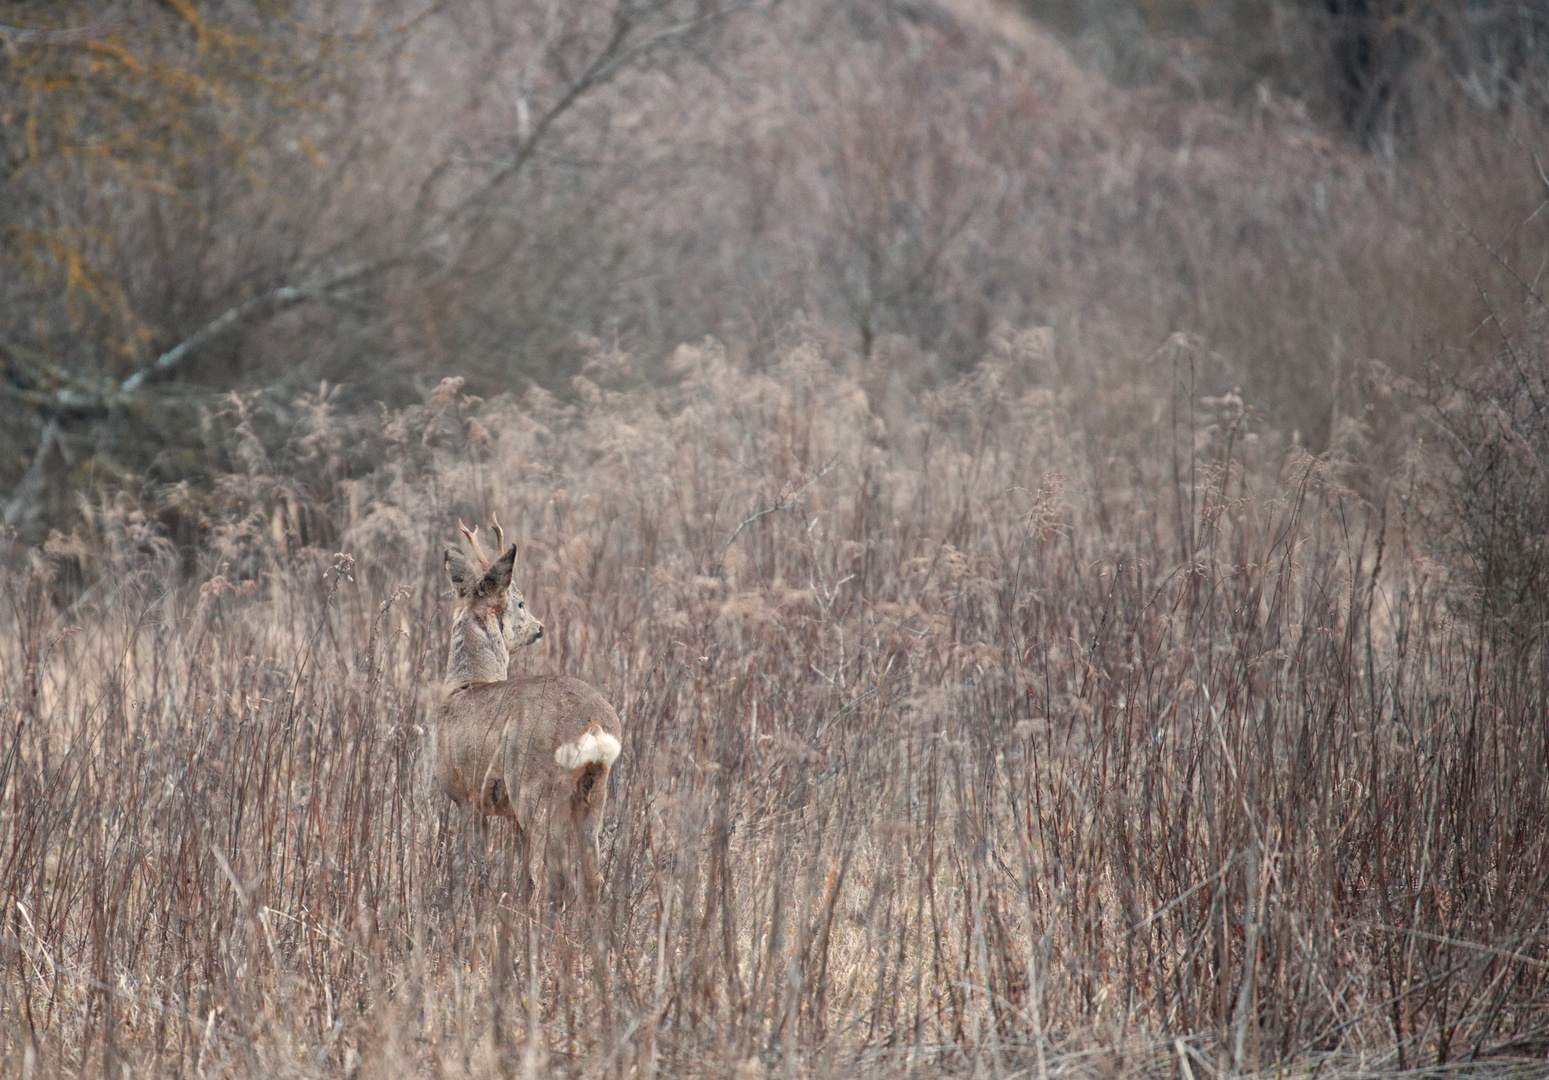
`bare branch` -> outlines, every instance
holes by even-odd
[[[511,157],[495,169],[476,190],[412,230],[416,236],[394,255],[337,270],[297,286],[284,285],[236,304],[129,376],[117,389],[122,393],[133,393],[148,383],[171,374],[200,348],[226,332],[307,301],[338,302],[330,293],[345,284],[373,277],[425,255],[446,236],[447,230],[467,220],[476,227],[479,214],[488,207],[491,194],[526,166],[557,122],[591,92],[613,81],[628,65],[671,45],[687,41],[710,26],[751,5],[752,0],[744,0],[630,40],[631,32],[640,25],[636,14],[623,3],[615,11],[608,38],[562,95],[523,133]],[[423,214],[437,179],[445,172],[448,163],[442,163],[424,181],[415,209]],[[72,389],[68,392],[89,403],[99,396]],[[58,404],[67,407],[63,397]]]
[[[780,511],[794,508],[807,491],[834,468],[837,462],[837,458],[828,461],[801,486],[787,496],[778,497],[775,504],[758,511],[740,523],[722,544],[720,549],[722,557],[739,535],[745,528],[766,516]]]
[[[358,279],[378,273],[400,263],[397,257],[346,267],[301,286],[282,286],[233,306],[197,331],[160,355],[150,364],[126,378],[119,388],[124,393],[134,392],[147,382],[164,376],[183,362],[198,348],[219,335],[257,317],[269,315],[306,301],[337,302],[331,291]]]
[[[218,335],[266,309],[277,310],[295,304],[308,295],[296,288],[282,287],[234,306],[172,348],[164,352],[149,365],[134,373],[121,384],[122,392],[133,392],[150,380],[164,376],[188,358],[197,348]]]
[[[38,448],[31,464],[4,507],[3,523],[6,528],[14,528],[37,519],[41,511],[41,498],[46,486],[47,466],[58,442],[59,426],[58,418],[51,418],[45,428]]]
[[[464,197],[458,204],[441,215],[435,233],[450,225],[472,210],[481,209],[488,197],[503,183],[518,172],[529,162],[547,133],[559,119],[576,105],[590,92],[608,83],[630,64],[671,44],[686,41],[712,25],[751,5],[752,0],[743,0],[707,14],[663,28],[629,44],[629,34],[637,21],[620,7],[614,14],[612,30],[606,42],[555,103],[532,124],[529,132],[520,139],[511,158],[495,170],[477,190]]]
[[[49,44],[67,44],[97,36],[119,21],[123,0],[119,0],[108,12],[83,27],[46,30],[17,27],[0,24],[0,42],[8,48],[30,45]]]

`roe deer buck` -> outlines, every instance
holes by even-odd
[[[473,553],[475,564],[455,545],[445,549],[444,565],[456,596],[443,703],[433,738],[435,781],[458,804],[487,815],[510,817],[529,848],[538,840],[545,863],[555,858],[556,826],[576,842],[585,887],[595,890],[601,883],[597,832],[606,799],[606,778],[621,749],[619,718],[600,692],[581,680],[562,676],[541,676],[507,680],[509,653],[542,637],[542,625],[527,609],[521,592],[512,583],[516,544],[500,554],[505,536],[492,515],[497,558],[484,550],[474,529],[458,524]]]

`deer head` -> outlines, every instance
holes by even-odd
[[[479,542],[477,525],[471,529],[459,522],[459,526],[472,551],[472,559],[454,544],[445,550],[444,565],[455,594],[452,641],[447,676],[450,685],[505,680],[510,653],[541,638],[543,624],[527,610],[524,596],[512,581],[517,546],[513,545],[494,558]],[[492,515],[497,553],[504,544],[503,530]]]

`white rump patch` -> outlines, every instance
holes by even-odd
[[[558,746],[554,754],[554,759],[561,767],[572,770],[592,762],[599,762],[610,767],[622,751],[619,739],[595,727],[587,730],[578,740]]]

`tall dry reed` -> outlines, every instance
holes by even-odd
[[[1095,406],[1043,385],[1026,341],[944,388],[914,399],[893,371],[804,342],[770,370],[752,371],[712,344],[678,350],[670,389],[648,387],[624,356],[599,355],[570,405],[542,394],[482,404],[447,382],[424,405],[365,424],[333,416],[326,391],[304,402],[284,461],[257,451],[247,405],[234,403],[225,436],[243,468],[192,572],[128,504],[94,507],[82,529],[6,570],[0,593],[0,833],[0,1069],[35,1076],[792,1076],[929,1074],[1214,1076],[1302,1069],[1351,1075],[1542,1061],[1549,1034],[1549,758],[1544,680],[1500,665],[1398,503],[1357,497],[1336,456],[1310,457],[1278,441],[1235,395],[1206,399],[1189,387],[1186,342],[1157,360],[1155,382]],[[494,508],[521,540],[518,575],[547,632],[516,664],[591,679],[618,705],[626,733],[602,845],[608,883],[593,911],[517,901],[508,831],[483,829],[431,794],[420,771],[423,727],[443,661],[448,610],[438,556],[456,524]],[[371,443],[391,464],[353,479],[347,459]]]

